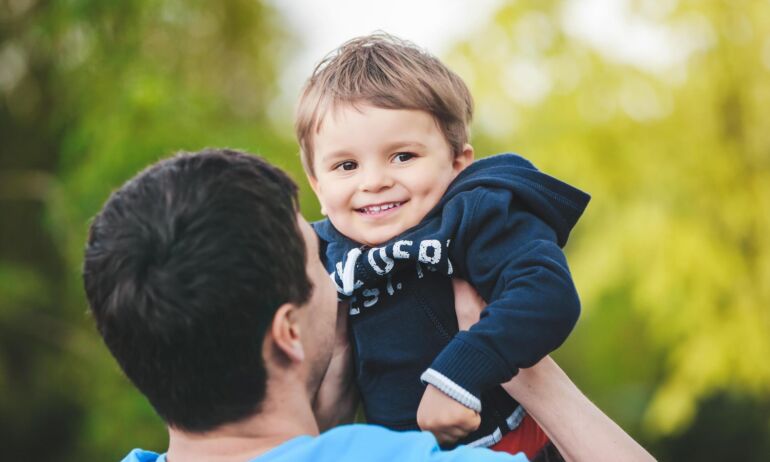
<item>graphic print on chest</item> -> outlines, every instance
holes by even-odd
[[[382,247],[364,248],[353,248],[349,250],[342,261],[335,262],[335,271],[329,274],[335,284],[340,300],[350,300],[350,315],[360,314],[361,310],[375,305],[384,297],[392,296],[395,292],[403,289],[403,278],[398,276],[404,271],[414,271],[421,280],[425,271],[438,272],[450,277],[453,273],[453,267],[449,257],[450,239],[443,243],[437,239],[409,240],[404,239]]]

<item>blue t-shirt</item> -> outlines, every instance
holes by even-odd
[[[254,459],[249,462],[340,461],[415,461],[448,462],[476,461],[481,462],[528,462],[524,454],[512,455],[487,449],[462,446],[450,451],[441,451],[433,435],[426,432],[396,432],[378,426],[358,424],[337,427],[317,437],[298,436]],[[150,451],[135,449],[124,458],[122,462],[166,462],[166,457]]]

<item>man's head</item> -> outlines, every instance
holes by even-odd
[[[86,292],[100,334],[130,380],[139,388],[169,425],[187,431],[202,432],[249,417],[257,412],[265,396],[266,384],[277,365],[300,365],[311,394],[328,362],[337,303],[330,282],[319,261],[314,233],[297,213],[296,186],[284,173],[254,156],[227,150],[206,150],[196,154],[182,154],[149,167],[112,194],[92,224],[85,254],[83,275]],[[315,363],[307,366],[310,352]]]
[[[472,115],[472,98],[463,81],[436,58],[410,43],[385,34],[376,34],[349,41],[320,63],[306,84],[298,104],[295,126],[305,170],[326,214],[342,233],[359,242],[374,245],[384,242],[418,223],[436,204],[451,181],[472,160],[473,152],[468,142],[468,128]],[[379,213],[386,207],[389,213]]]

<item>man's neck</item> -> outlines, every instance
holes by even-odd
[[[317,436],[319,432],[310,404],[304,395],[283,396],[265,400],[261,412],[247,419],[231,424],[227,424],[205,433],[190,433],[169,427],[169,446],[167,454],[167,462],[196,462],[200,461],[215,462],[246,462],[298,436],[304,435]]]

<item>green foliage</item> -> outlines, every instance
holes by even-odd
[[[652,72],[611,60],[567,33],[562,21],[563,2],[519,1],[504,5],[490,25],[457,46],[448,60],[469,80],[478,108],[475,144],[480,154],[512,149],[532,159],[542,169],[590,192],[594,197],[568,248],[573,273],[584,302],[584,315],[575,333],[559,354],[567,369],[598,403],[635,432],[641,421],[648,439],[684,431],[691,422],[702,399],[718,393],[738,393],[764,403],[770,398],[770,250],[770,136],[764,122],[770,118],[770,11],[764,1],[684,1],[668,11],[669,2],[634,2],[634,15],[666,31],[677,50],[691,50],[681,61]]]
[[[0,437],[6,456],[24,461],[36,447],[35,441],[50,441],[34,458],[41,460],[117,460],[136,445],[163,450],[167,436],[163,425],[142,396],[125,379],[88,319],[79,271],[89,221],[112,190],[152,162],[180,150],[196,150],[208,146],[228,146],[260,153],[301,179],[301,171],[294,143],[271,125],[266,111],[275,92],[280,58],[290,52],[292,40],[279,29],[274,13],[260,1],[244,0],[221,2],[162,0],[110,2],[73,0],[57,2],[0,2],[0,20],[4,25],[0,50],[0,96],[0,120],[8,143],[0,161],[12,183],[0,188],[0,204],[9,225],[17,208],[33,206],[41,212],[18,222],[34,232],[13,237],[32,245],[51,241],[45,258],[32,260],[10,248],[1,250],[14,258],[0,267],[0,275],[1,389],[10,392],[0,395]],[[18,371],[17,355],[27,358],[29,371],[14,377],[4,372]]]

